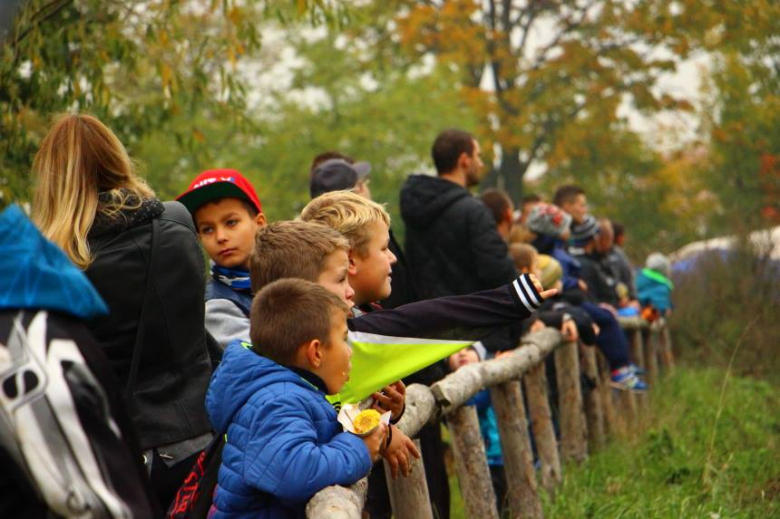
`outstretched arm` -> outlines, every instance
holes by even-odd
[[[525,274],[518,277],[510,284],[494,289],[461,296],[448,296],[404,305],[395,309],[374,312],[349,320],[349,326],[352,331],[356,331],[401,337],[409,337],[468,340],[477,340],[487,335],[498,328],[512,324],[531,316],[544,300],[556,294],[556,290],[542,291],[541,285],[534,275]]]

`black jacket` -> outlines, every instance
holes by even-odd
[[[202,435],[211,429],[204,407],[205,396],[211,374],[204,320],[204,263],[191,217],[180,203],[166,202],[164,211],[158,201],[146,201],[141,210],[127,213],[112,221],[96,224],[90,234],[90,246],[95,259],[85,272],[109,307],[110,315],[90,320],[89,329],[108,359],[122,387],[127,389],[138,331],[143,317],[142,351],[136,382],[131,389],[128,406],[143,449],[170,444]],[[152,247],[152,225],[156,219],[154,264],[149,266]]]
[[[575,252],[573,255],[581,264],[580,278],[587,284],[587,295],[592,301],[600,303],[607,303],[613,306],[617,306],[618,302],[615,284],[615,279],[608,275],[605,271],[603,266],[600,262],[600,258],[595,255]]]
[[[426,175],[411,175],[401,189],[400,200],[401,215],[406,225],[406,259],[422,298],[427,298],[470,293],[494,288],[512,281],[517,275],[509,255],[507,246],[498,234],[494,218],[487,207],[464,188],[450,181]]]

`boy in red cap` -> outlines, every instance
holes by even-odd
[[[249,340],[249,316],[252,300],[249,272],[249,261],[254,245],[254,238],[258,229],[267,225],[261,203],[252,184],[236,170],[224,169],[205,171],[196,177],[185,192],[176,199],[191,212],[201,242],[211,260],[212,278],[207,286],[205,297],[206,301],[205,324],[208,331],[219,343],[223,350],[234,339]]]

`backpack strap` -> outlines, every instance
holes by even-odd
[[[155,256],[156,242],[156,235],[158,234],[159,218],[152,219],[150,245],[151,243],[149,261],[147,265],[147,276],[142,301],[142,305],[138,323],[138,327],[127,385],[125,389],[126,396],[129,398],[135,388],[141,359],[143,353],[144,345],[146,317],[151,297],[151,288]]]

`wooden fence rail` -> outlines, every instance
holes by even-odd
[[[413,383],[407,389],[405,413],[397,425],[407,436],[414,437],[426,423],[446,416],[451,436],[457,474],[466,510],[466,516],[475,519],[499,518],[475,407],[463,405],[479,391],[490,387],[492,402],[499,426],[511,517],[542,519],[543,513],[538,493],[538,484],[553,496],[562,479],[561,462],[578,463],[606,443],[608,436],[624,431],[638,422],[640,409],[647,405],[647,394],[639,398],[629,391],[613,391],[605,360],[595,349],[579,347],[577,343],[563,342],[559,332],[549,328],[526,336],[512,355],[465,366],[429,387]],[[637,317],[619,320],[630,338],[632,362],[646,370],[648,383],[655,385],[658,379],[659,357],[661,366],[668,371],[675,369],[670,338],[665,322],[658,321],[650,325]],[[331,486],[317,493],[307,505],[306,514],[309,519],[361,519],[367,488],[366,478],[349,487]],[[394,479],[387,478],[395,519],[428,519],[433,517],[428,496],[423,464],[421,460],[414,462],[411,477]],[[560,440],[556,440],[549,403],[544,361],[550,354],[554,355],[558,391]],[[540,465],[538,482],[528,433],[529,425],[534,437]],[[583,397],[581,374],[589,381],[590,390]]]

